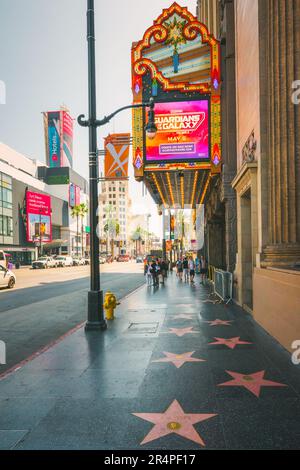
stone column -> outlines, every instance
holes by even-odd
[[[260,15],[265,15],[266,27],[266,38],[262,38],[261,47],[266,47],[266,82],[269,89],[267,100],[266,124],[268,129],[267,154],[269,162],[268,177],[268,190],[269,244],[264,249],[262,266],[283,265],[289,266],[300,259],[300,156],[299,133],[300,126],[299,109],[292,101],[292,82],[300,78],[300,0],[287,1],[283,0],[266,0],[261,3]]]

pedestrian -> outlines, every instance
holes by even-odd
[[[199,256],[196,256],[195,261],[195,273],[198,274],[200,273],[200,261],[198,257]]]
[[[156,286],[156,276],[157,278],[156,269],[156,262],[153,260],[150,266],[150,271],[152,278],[152,285],[155,286]]]
[[[149,261],[148,261],[145,269],[146,271],[146,281],[148,286],[150,286],[152,282],[151,282],[152,280],[151,265]]]
[[[187,258],[188,257],[185,257],[182,264],[183,268],[184,280],[186,282],[188,282],[189,278],[189,262]]]
[[[203,284],[206,277],[207,272],[207,268],[206,261],[203,255],[201,255],[200,260],[200,266],[201,282],[199,283]]]
[[[165,280],[165,279],[167,276],[167,264],[165,260],[162,260],[160,264],[161,273],[162,281],[161,283],[164,284]]]
[[[13,269],[13,264],[11,259],[9,259],[7,265],[7,269],[9,270]]]
[[[177,268],[177,272],[179,280],[181,280],[182,282],[183,270],[182,260],[181,258],[179,259],[178,260],[176,264]]]
[[[195,270],[195,264],[193,258],[194,257],[190,257],[189,262],[189,270],[190,280],[191,284],[194,284]]]

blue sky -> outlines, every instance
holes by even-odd
[[[67,106],[74,118],[88,110],[87,87],[86,0],[0,0],[0,79],[6,83],[6,105],[0,105],[0,141],[31,157],[44,161],[45,158],[42,111],[56,110],[63,104]],[[145,30],[161,12],[172,4],[172,0],[95,0],[96,28],[97,109],[99,118],[132,101],[131,86],[130,51],[132,42],[141,39]],[[74,135],[74,169],[84,176],[88,177],[88,130],[75,124]],[[142,198],[141,184],[136,183],[131,177],[131,194],[134,210],[139,213],[150,211],[153,215],[150,228],[156,232],[160,224],[156,209],[150,197]],[[119,115],[109,124],[100,130],[98,136],[98,147],[103,148],[102,137],[111,132],[131,132],[131,111]],[[184,0],[180,5],[185,6],[195,15],[196,0]]]

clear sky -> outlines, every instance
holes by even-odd
[[[0,0],[0,79],[6,83],[6,105],[0,104],[0,140],[23,154],[45,161],[45,153],[43,124],[41,112],[59,109],[60,105],[65,104],[75,119],[81,113],[88,114],[87,87],[86,0]],[[141,39],[145,30],[150,26],[164,8],[168,8],[172,4],[172,0],[95,0],[97,97],[98,118],[132,102],[130,52],[132,42]],[[149,195],[143,198],[141,184],[135,182],[132,176],[133,172],[130,163],[130,189],[134,212],[152,212],[150,229],[160,234],[161,220]],[[78,127],[76,122],[74,132],[74,170],[88,178],[88,129]],[[98,148],[103,148],[103,136],[113,132],[131,132],[131,111],[119,114],[110,124],[98,131]],[[182,0],[179,4],[187,7],[194,15],[196,10],[196,0]]]

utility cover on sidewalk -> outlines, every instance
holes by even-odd
[[[129,333],[140,333],[155,334],[157,331],[157,327],[158,329],[159,322],[153,322],[151,323],[130,323],[130,324],[128,328]]]

